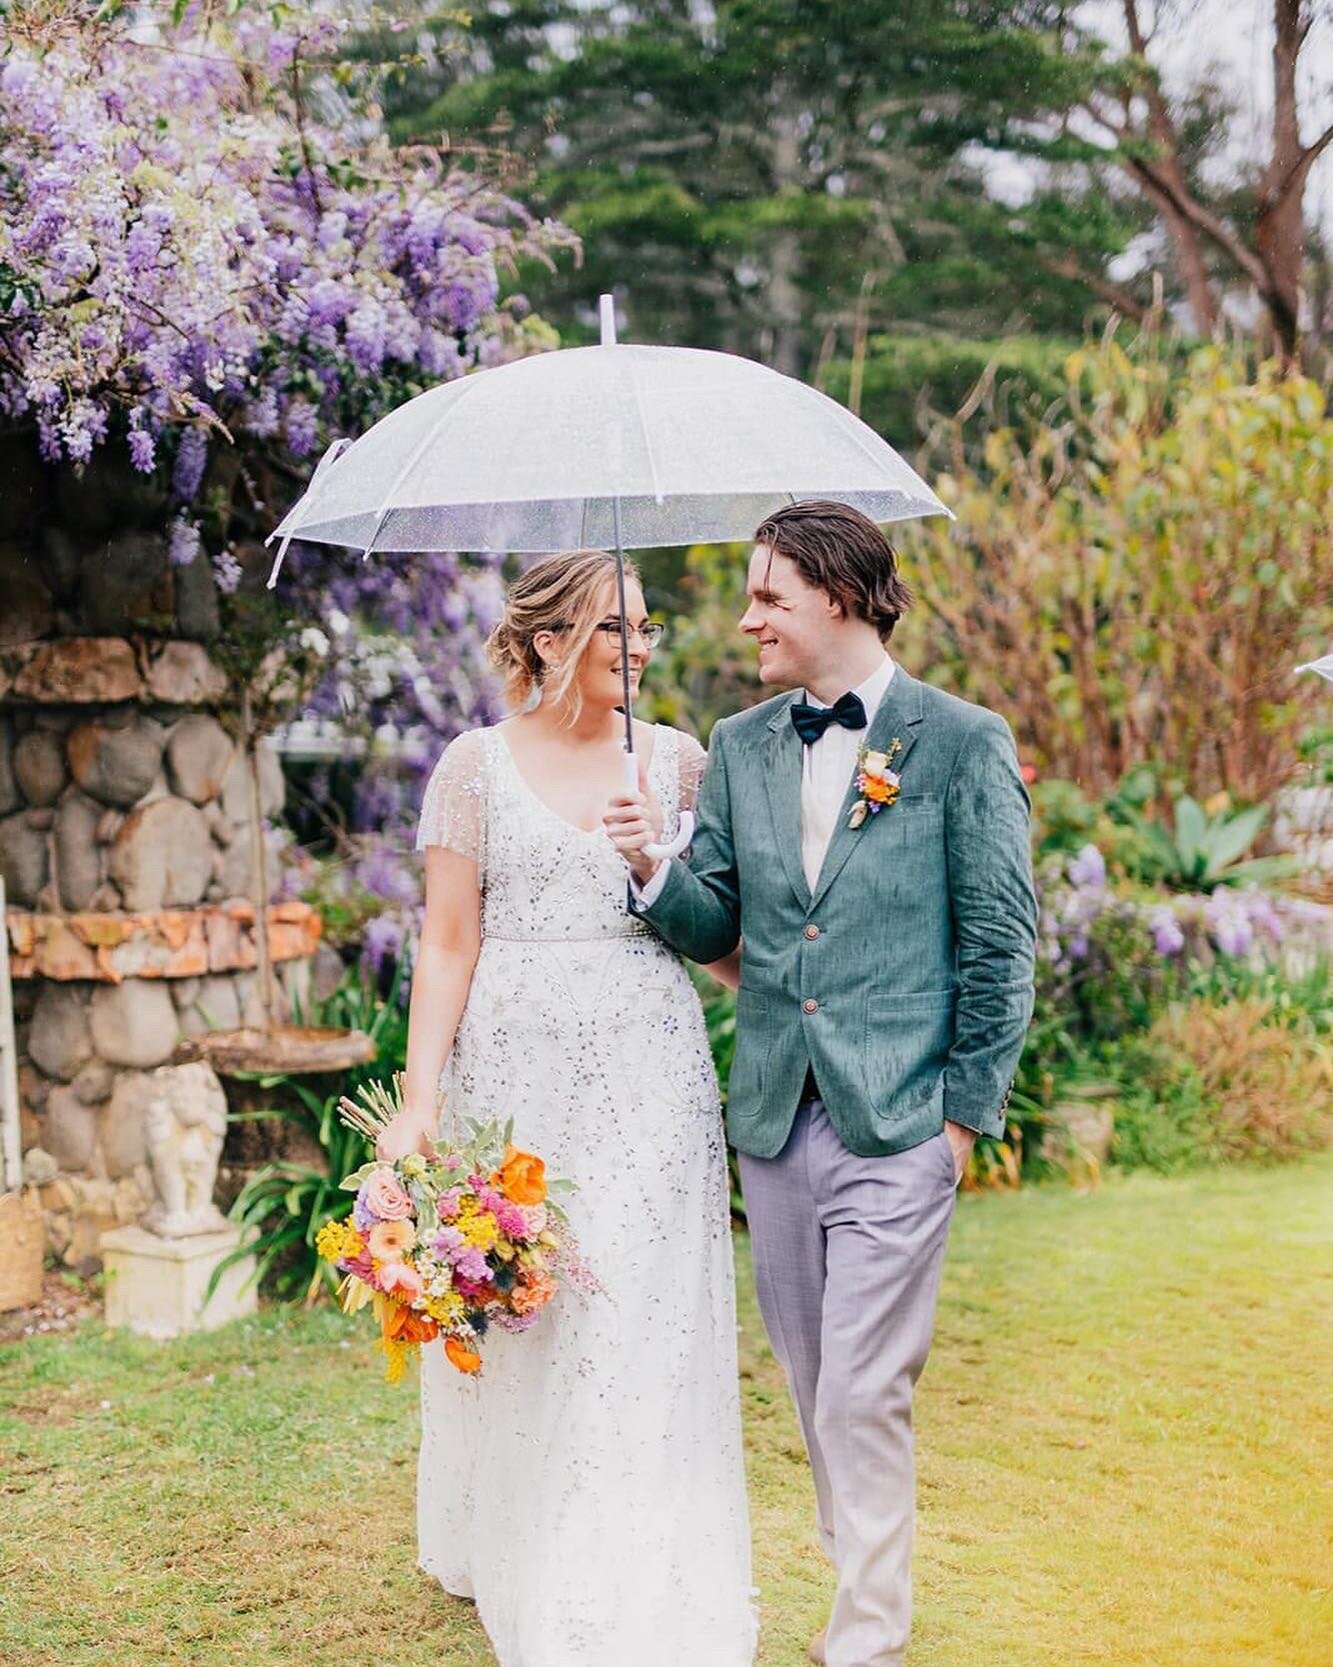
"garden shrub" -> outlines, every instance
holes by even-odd
[[[1062,404],[1036,432],[996,427],[987,435],[983,465],[972,467],[959,445],[935,483],[957,522],[930,521],[905,535],[906,575],[919,599],[901,627],[904,657],[946,688],[1000,710],[1013,722],[1024,761],[1103,796],[1137,764],[1166,761],[1200,802],[1225,789],[1237,803],[1263,803],[1292,772],[1301,733],[1321,712],[1316,679],[1293,679],[1289,668],[1325,650],[1333,613],[1333,547],[1326,534],[1333,512],[1333,427],[1320,386],[1270,363],[1253,370],[1239,354],[1214,346],[1192,353],[1182,368],[1147,334],[1126,348],[1113,339],[1070,356]]]
[[[1271,1001],[1250,997],[1223,1003],[1198,1001],[1169,1010],[1154,1026],[1153,1037],[1179,1058],[1198,1079],[1203,1096],[1198,1127],[1201,1155],[1223,1160],[1263,1157],[1288,1157],[1333,1144],[1333,1045],[1318,1036],[1313,1026],[1298,1019],[1282,1023]]]

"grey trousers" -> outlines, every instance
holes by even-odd
[[[912,1427],[912,1391],[927,1359],[955,1190],[952,1153],[944,1132],[909,1150],[884,1157],[863,1158],[846,1149],[818,1099],[802,1102],[788,1143],[775,1159],[740,1158],[759,1303],[772,1346],[786,1373],[813,1471],[820,1534],[839,1579],[825,1644],[828,1667],[902,1667],[910,1628],[915,1479]]]

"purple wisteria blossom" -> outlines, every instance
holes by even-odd
[[[187,567],[194,561],[201,547],[201,536],[198,524],[182,514],[172,522],[168,540],[168,554],[171,565],[175,567]]]
[[[233,595],[238,588],[242,577],[242,568],[232,548],[229,546],[212,557],[215,584],[219,592],[225,595]]]
[[[367,970],[377,975],[387,966],[394,965],[403,951],[407,935],[406,925],[398,915],[382,914],[371,919],[365,927],[362,944],[362,961]]]
[[[341,72],[335,91],[327,65],[348,69],[337,19],[292,8],[244,8],[224,21],[216,8],[190,7],[179,26],[159,20],[148,30],[134,7],[111,19],[72,18],[60,31],[24,33],[20,13],[7,20],[6,60],[0,73],[0,413],[34,424],[45,457],[82,463],[115,432],[123,434],[136,470],[156,469],[168,433],[174,494],[183,504],[195,500],[212,450],[249,438],[284,442],[294,458],[311,457],[338,431],[359,429],[423,383],[549,344],[549,335],[517,296],[501,305],[499,273],[574,240],[469,173],[450,173],[424,148],[401,154],[389,146],[371,86]]]

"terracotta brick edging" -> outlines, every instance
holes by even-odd
[[[257,964],[253,905],[240,899],[226,903],[135,914],[91,911],[60,915],[10,908],[5,913],[11,953],[11,975],[15,980],[39,977],[57,981],[92,981],[116,984],[127,978],[176,979],[255,968]],[[313,955],[322,933],[322,919],[310,905],[300,902],[270,904],[267,915],[270,956],[276,963]]]

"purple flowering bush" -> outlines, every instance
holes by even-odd
[[[96,448],[118,438],[143,474],[168,464],[175,498],[187,505],[197,500],[214,447],[259,444],[294,462],[311,457],[331,431],[355,431],[420,387],[549,343],[549,333],[516,300],[500,305],[501,273],[569,239],[472,174],[446,170],[434,152],[391,150],[369,98],[348,82],[338,56],[344,24],[328,17],[243,9],[227,20],[192,7],[180,25],[44,19],[27,37],[13,9],[0,84],[0,407],[11,420],[34,424],[44,457],[85,464]]]
[[[0,82],[0,412],[54,465],[86,466],[106,449],[164,488],[169,559],[180,569],[208,562],[221,620],[212,648],[259,733],[299,714],[336,720],[347,740],[373,743],[360,775],[349,843],[337,843],[347,893],[365,917],[377,912],[388,858],[363,851],[360,836],[386,838],[403,870],[414,869],[403,839],[426,772],[455,732],[499,714],[481,648],[500,607],[496,562],[441,554],[362,561],[344,551],[293,546],[277,593],[265,593],[266,537],[331,437],[359,432],[404,399],[441,380],[554,345],[554,333],[503,285],[524,261],[548,261],[574,240],[474,172],[452,167],[430,147],[392,148],[374,99],[375,70],[344,51],[344,21],[294,8],[190,8],[178,24],[135,10],[9,9]],[[380,923],[371,942],[387,948],[393,932]]]
[[[1327,956],[1317,945],[1327,933],[1327,908],[1253,887],[1219,887],[1209,894],[1165,892],[1115,881],[1099,848],[1089,842],[1074,853],[1051,853],[1037,864],[1040,903],[1036,1012],[1012,1104],[1027,1150],[1038,1149],[1052,1106],[1069,1086],[1098,1079],[1119,1087],[1115,1157],[1121,1162],[1170,1167],[1210,1151],[1222,1109],[1209,1101],[1205,1080],[1161,1035],[1202,1004],[1213,1010],[1246,1001],[1253,1012],[1276,1015],[1299,1010],[1310,1037],[1333,1027]],[[1288,959],[1304,959],[1305,971],[1292,971]]]

